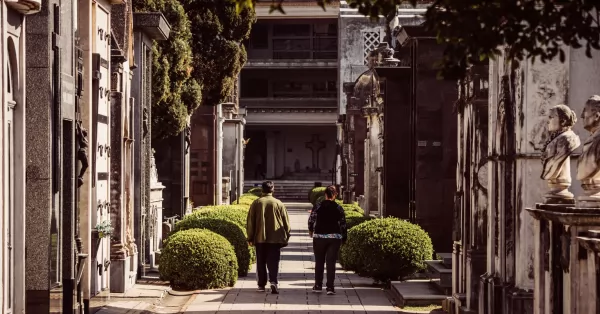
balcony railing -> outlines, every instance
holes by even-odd
[[[271,39],[270,49],[255,49],[249,48],[248,53],[249,59],[301,60],[336,60],[338,56],[337,40],[337,36],[322,35],[316,34],[312,36],[304,36],[279,38],[275,37]]]

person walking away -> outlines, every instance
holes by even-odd
[[[313,288],[313,292],[321,292],[323,283],[324,267],[326,263],[327,275],[326,290],[328,295],[335,294],[334,286],[337,257],[341,246],[347,240],[347,233],[345,213],[342,207],[335,202],[337,195],[337,191],[335,186],[331,185],[326,188],[325,193],[325,200],[315,207],[309,217],[308,225],[310,238],[313,238],[313,249],[315,257],[315,284]]]
[[[267,269],[268,271],[268,277],[272,294],[279,294],[278,283],[278,277],[281,248],[287,246],[291,232],[288,213],[283,203],[279,200],[273,197],[274,185],[272,181],[265,181],[262,185],[262,196],[253,202],[249,210],[247,218],[247,232],[249,246],[256,246],[257,264],[257,283],[259,292],[264,292],[267,282]]]

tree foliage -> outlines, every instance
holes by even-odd
[[[156,140],[179,134],[185,127],[187,118],[195,108],[195,104],[200,103],[201,95],[201,87],[197,79],[191,78],[192,60],[190,21],[182,5],[176,0],[133,0],[134,12],[162,12],[171,27],[170,35],[168,40],[155,42],[153,49],[152,72],[152,135]]]
[[[506,55],[510,60],[519,61],[528,59],[545,61],[558,57],[564,61],[565,57],[564,47],[585,48],[589,58],[593,49],[600,49],[600,34],[598,29],[600,1],[594,0],[444,0],[427,1],[407,0],[349,0],[350,7],[357,8],[361,14],[375,18],[394,12],[399,4],[407,4],[426,3],[430,4],[425,15],[425,28],[436,35],[439,42],[446,45],[441,65],[441,74],[447,79],[459,79],[464,77],[468,68],[486,58],[494,58],[500,55],[502,47],[506,47]],[[272,0],[271,10],[283,11],[286,2],[282,0]],[[240,7],[253,6],[256,0],[235,0]],[[314,0],[322,6],[332,1]]]
[[[256,20],[254,10],[248,7],[237,9],[235,0],[180,0],[186,11],[191,23],[193,60],[192,77],[202,82],[202,105],[216,105],[227,100],[227,97],[232,95],[238,75],[247,59],[246,51],[241,42],[249,37],[251,28]]]
[[[427,10],[425,26],[436,34],[440,42],[446,44],[442,63],[444,76],[451,78],[462,78],[468,67],[488,57],[494,58],[501,54],[501,47],[506,47],[507,58],[514,61],[520,61],[528,59],[546,61],[559,57],[561,61],[565,61],[564,47],[586,48],[586,53],[590,58],[592,49],[600,49],[600,34],[597,27],[599,19],[600,0],[573,0],[567,1],[539,0],[438,0]]]

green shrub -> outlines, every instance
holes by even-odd
[[[374,219],[373,217],[367,216],[360,216],[350,215],[346,215],[346,222],[347,228],[348,230],[364,222]]]
[[[315,205],[319,204],[325,200],[325,195],[323,195],[318,198],[317,199],[314,205]],[[343,201],[341,200],[336,199],[335,202],[338,204],[343,205]]]
[[[238,275],[243,277],[247,276],[252,261],[255,260],[255,251],[253,247],[248,247],[246,229],[233,222],[223,219],[189,215],[185,218],[177,223],[174,229],[175,232],[191,229],[207,229],[224,237],[233,245],[237,259],[238,271]]]
[[[431,240],[427,233],[417,225],[395,218],[383,218],[370,220],[355,226],[348,231],[348,240],[341,250],[340,261],[344,269],[353,271],[362,276],[385,282],[401,279],[425,268],[424,260],[430,259],[433,252]]]
[[[174,288],[189,290],[231,287],[236,283],[238,270],[237,260],[233,246],[222,236],[205,229],[191,229],[174,233],[166,240],[162,249],[159,271],[162,280],[168,280]]]
[[[324,196],[326,188],[324,187],[315,187],[310,191],[309,195],[309,199],[310,203],[314,205],[317,203],[317,199],[321,196]]]
[[[354,211],[364,215],[365,211],[357,204],[341,204],[341,205],[345,211]]]
[[[260,197],[253,194],[247,193],[243,193],[238,200],[233,203],[233,204],[238,205],[245,205],[250,206],[255,200],[259,198]]]
[[[254,195],[258,197],[262,196],[262,188],[258,187],[257,187],[250,189],[246,194],[250,194]]]
[[[249,210],[249,206],[243,205],[212,205],[208,206],[204,206],[193,208],[193,212],[200,210],[225,210],[229,209],[238,210],[243,210],[247,211]]]
[[[248,210],[239,208],[241,206],[219,206],[214,208],[210,207],[204,207],[191,213],[191,214],[185,217],[185,219],[193,219],[196,217],[212,218],[223,219],[237,224],[245,229],[247,221]]]
[[[364,215],[352,210],[348,211],[346,210],[344,211],[345,213],[346,219],[350,218],[351,217],[364,217]]]

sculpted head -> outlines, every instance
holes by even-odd
[[[593,133],[600,128],[600,96],[594,95],[588,99],[584,107],[581,117],[583,121],[584,127],[589,132]]]
[[[577,119],[575,112],[565,105],[561,105],[563,104],[552,107],[549,112],[548,123],[548,130],[551,132],[564,131],[569,129],[576,123]]]

